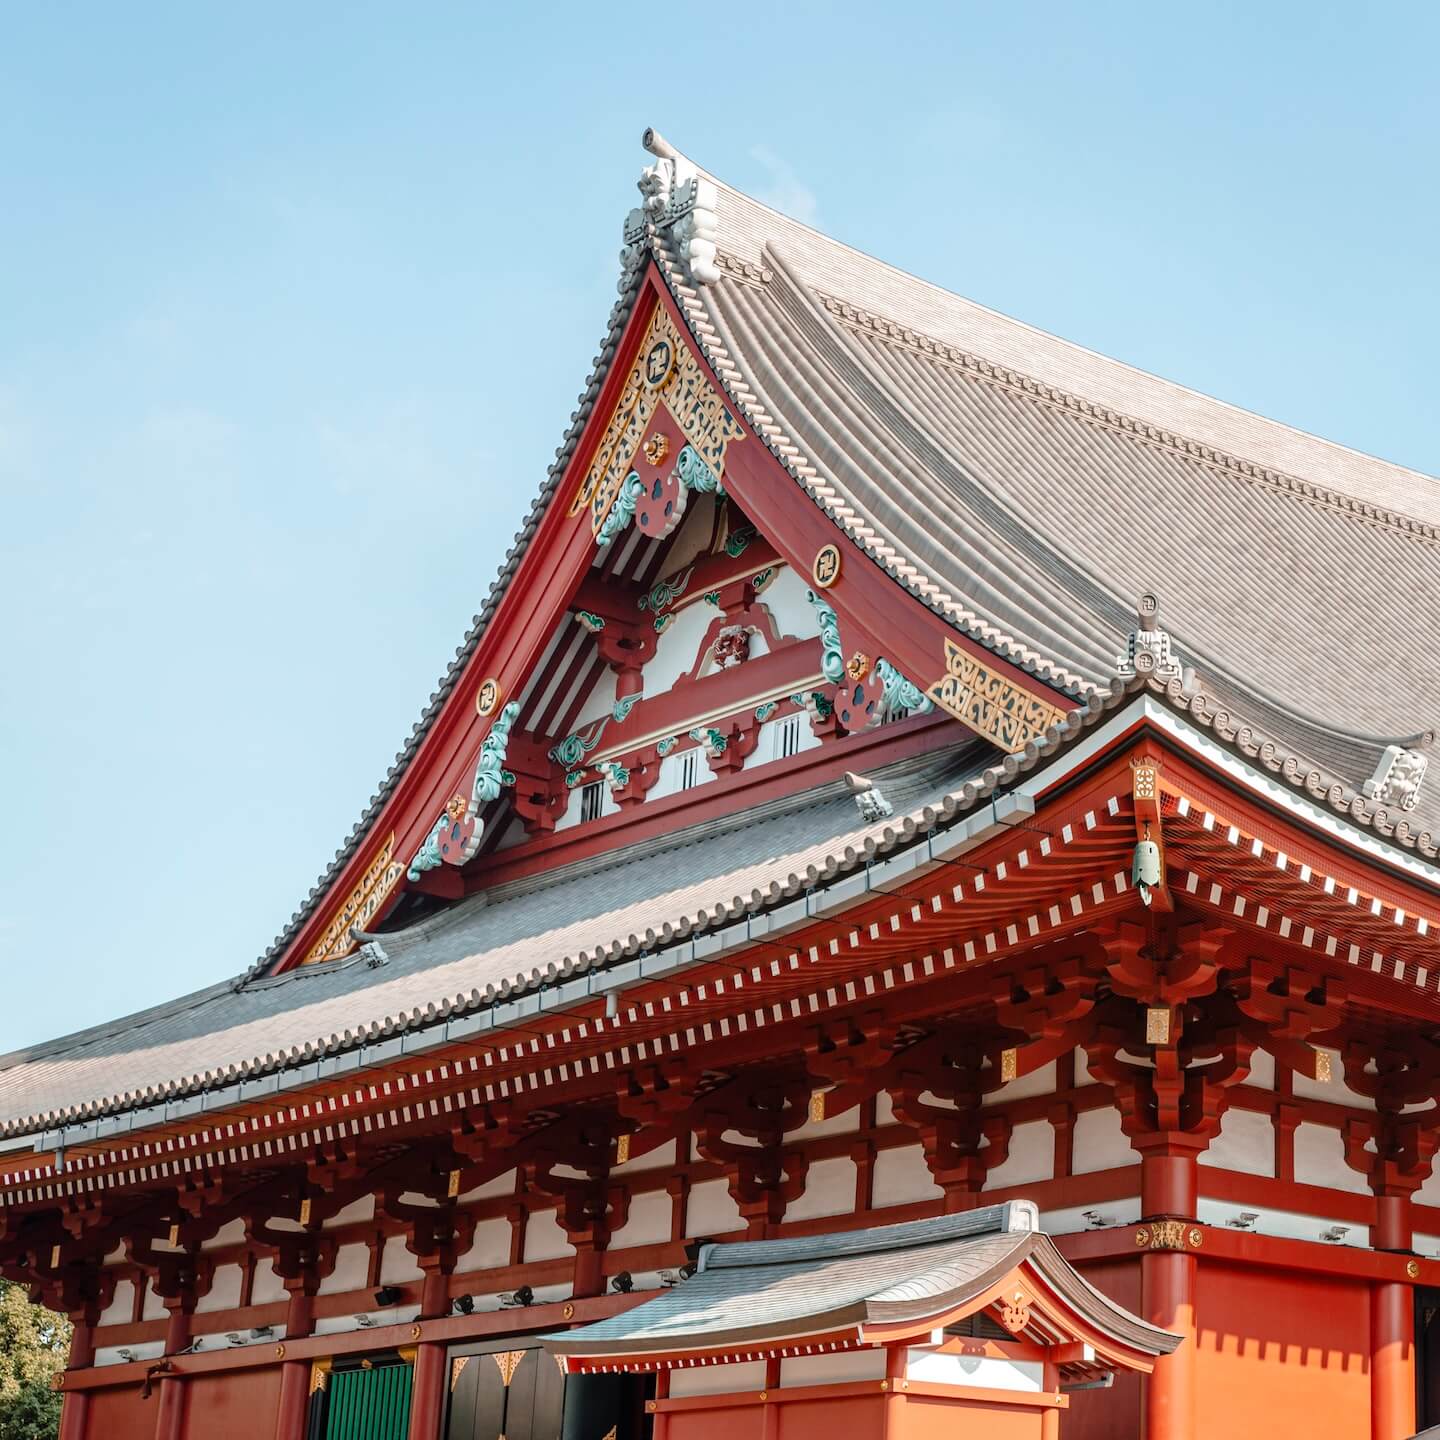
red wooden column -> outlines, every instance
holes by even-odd
[[[89,1392],[72,1390],[63,1396],[58,1440],[85,1440],[90,1404]],[[94,1363],[94,1325],[81,1320],[75,1323],[67,1366],[71,1370],[87,1368]]]
[[[1411,1286],[1398,1282],[1377,1282],[1371,1289],[1371,1314],[1372,1440],[1407,1440],[1415,1431],[1414,1299]],[[1373,1248],[1383,1250],[1410,1250],[1412,1243],[1411,1200],[1409,1194],[1377,1196],[1377,1223],[1371,1238]]]
[[[427,1342],[418,1345],[414,1368],[408,1440],[438,1440],[444,1401],[447,1350],[443,1343]]]
[[[1196,1332],[1195,1299],[1197,1261],[1186,1242],[1184,1221],[1196,1215],[1197,1149],[1158,1145],[1153,1153],[1142,1153],[1141,1205],[1151,1246],[1142,1257],[1142,1311],[1145,1319],[1185,1338],[1173,1354],[1159,1358],[1144,1387],[1145,1433],[1147,1440],[1195,1440]]]
[[[304,1440],[308,1418],[309,1398],[310,1364],[303,1360],[286,1360],[281,1367],[281,1387],[276,1419],[275,1440]],[[308,1336],[313,1332],[313,1298],[302,1285],[291,1290],[286,1325],[286,1340],[293,1340]]]

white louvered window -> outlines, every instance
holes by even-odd
[[[682,753],[679,757],[678,772],[676,790],[692,789],[698,782],[699,774],[699,750],[697,746]]]
[[[805,719],[803,714],[797,713],[786,717],[778,723],[778,733],[776,739],[776,756],[780,759],[789,758],[799,752],[801,745],[801,727]]]
[[[584,785],[581,794],[580,823],[584,823],[600,818],[603,806],[603,781],[594,781]]]

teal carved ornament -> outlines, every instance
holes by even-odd
[[[512,701],[502,708],[483,740],[470,795],[459,792],[452,798],[413,858],[407,871],[407,878],[412,882],[420,879],[422,874],[443,864],[462,866],[475,854],[484,833],[484,826],[478,815],[480,807],[499,798],[502,788],[515,785],[515,776],[504,767],[510,731],[519,713],[519,703]]]

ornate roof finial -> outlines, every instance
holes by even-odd
[[[1170,635],[1159,625],[1159,601],[1155,594],[1147,592],[1140,596],[1137,608],[1137,629],[1128,636],[1126,651],[1118,657],[1118,674],[1123,680],[1139,676],[1165,681],[1184,681],[1184,670],[1172,649]]]
[[[719,279],[721,273],[716,263],[716,186],[652,128],[645,130],[641,143],[658,159],[644,169],[638,182],[643,204],[629,212],[624,227],[625,245],[620,254],[623,270],[620,286],[623,293],[636,266],[642,261],[650,234],[668,230],[670,242],[694,283],[704,285]]]
[[[1428,766],[1428,758],[1417,749],[1391,744],[1382,754],[1372,777],[1362,785],[1363,793],[1381,805],[1395,807],[1405,811],[1413,811],[1417,805],[1422,782]]]

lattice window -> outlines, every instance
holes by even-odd
[[[584,784],[581,794],[580,823],[585,823],[599,818],[603,812],[604,789],[604,781],[595,781]]]
[[[779,759],[789,758],[798,753],[801,746],[801,728],[806,716],[797,713],[788,716],[778,722],[778,732],[776,744],[776,754]]]

